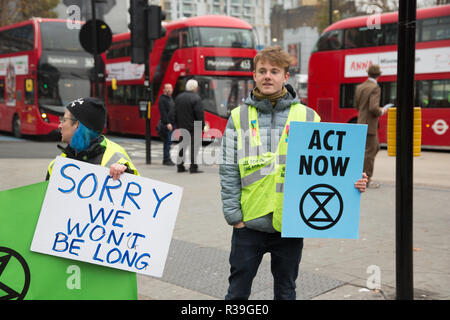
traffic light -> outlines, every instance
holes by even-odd
[[[130,6],[129,10],[130,16],[130,21],[129,28],[131,32],[131,63],[141,64],[145,63],[146,41],[146,21],[147,23],[146,11],[148,0],[130,0]]]
[[[164,26],[163,27],[161,21],[165,20],[166,16],[165,12],[161,10],[161,6],[151,5],[148,7],[148,11],[147,18],[148,16],[147,35],[149,40],[155,40],[165,36],[166,30]]]

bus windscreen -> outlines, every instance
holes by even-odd
[[[196,77],[200,89],[199,93],[202,99],[202,103],[204,107],[205,111],[212,113],[224,118],[228,118],[232,110],[244,101],[248,94],[253,88],[253,79],[249,77],[238,78],[236,77]]]
[[[59,113],[64,113],[64,106],[73,100],[83,97],[89,96],[91,92],[91,76],[94,66],[94,60],[91,55],[84,51],[81,46],[78,38],[79,30],[66,28],[65,22],[43,22],[40,24],[42,45],[42,54],[38,66],[38,100],[41,107],[49,109],[54,112]]]
[[[49,51],[47,50],[84,52],[84,50],[81,46],[79,39],[79,29],[70,29],[66,26],[66,22],[53,22],[41,22],[40,27],[42,50]]]
[[[255,47],[254,38],[252,31],[248,29],[228,28],[206,27],[199,27],[197,28],[192,28],[194,32],[193,38],[193,42],[194,46],[201,47],[212,47],[235,48],[245,48],[252,49]]]

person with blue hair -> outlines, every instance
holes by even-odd
[[[61,134],[61,142],[66,143],[66,148],[58,144],[58,148],[62,150],[61,156],[94,164],[98,164],[102,166],[110,168],[110,174],[114,180],[119,179],[121,174],[125,172],[137,175],[139,174],[123,147],[113,142],[102,135],[105,126],[106,118],[106,109],[103,102],[98,99],[89,97],[75,100],[68,104],[64,115],[61,119],[59,127]],[[49,164],[46,180],[50,178],[55,160]]]

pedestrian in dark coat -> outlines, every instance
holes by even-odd
[[[175,122],[177,129],[182,129],[180,139],[181,147],[179,153],[179,157],[177,160],[177,172],[183,172],[186,170],[184,166],[184,144],[190,147],[190,155],[191,161],[189,173],[199,173],[197,162],[196,160],[197,154],[201,145],[201,133],[200,135],[200,141],[195,141],[194,136],[194,128],[196,127],[202,132],[205,125],[204,116],[204,112],[200,97],[198,93],[198,81],[191,79],[186,82],[186,90],[175,98]],[[182,143],[183,139],[190,137],[190,143]]]
[[[170,157],[171,138],[173,130],[174,120],[174,110],[175,105],[174,101],[172,97],[173,89],[172,84],[166,83],[163,89],[163,95],[160,96],[158,105],[160,113],[160,119],[162,126],[163,152],[163,165],[173,166],[176,163],[173,163]]]

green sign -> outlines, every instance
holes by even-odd
[[[72,299],[137,299],[137,282],[135,273],[100,266],[73,260],[37,253],[30,251],[31,244],[41,208],[47,188],[48,182],[40,183],[0,192],[0,299],[23,299],[32,300],[37,299],[44,300],[61,299],[65,300]]]

